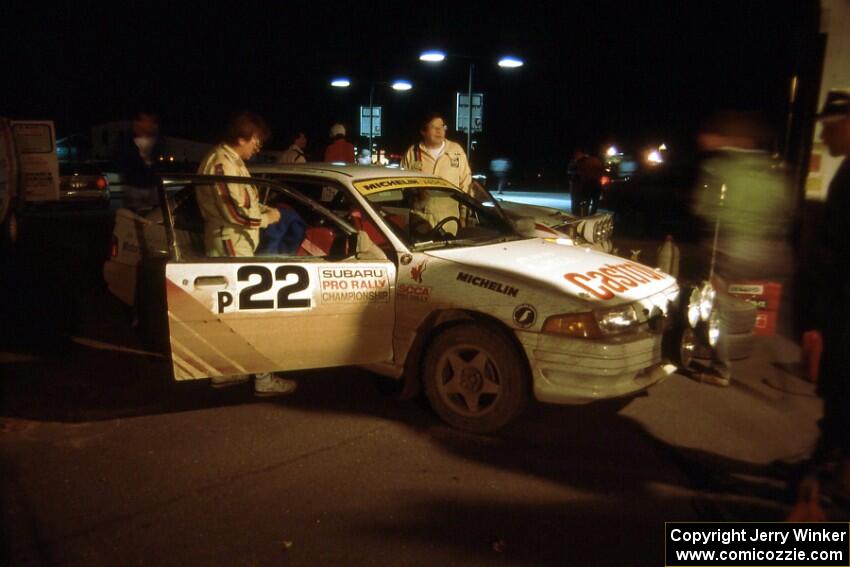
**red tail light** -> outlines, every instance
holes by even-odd
[[[600,180],[602,186],[609,184],[611,180],[610,181],[610,177],[606,176],[602,176]]]
[[[119,251],[118,240],[117,238],[114,234],[112,237],[111,249],[110,253],[112,258],[118,257],[117,256]]]
[[[104,177],[98,177],[96,181],[96,185],[99,190],[103,190],[104,189],[108,186],[108,182],[106,178]]]

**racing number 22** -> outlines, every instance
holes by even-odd
[[[237,272],[237,279],[241,282],[248,282],[254,274],[260,276],[260,281],[241,290],[238,297],[238,310],[275,309],[275,300],[269,299],[254,299],[255,295],[268,291],[272,287],[273,281],[271,272],[266,266],[241,266]],[[311,304],[311,298],[291,299],[290,295],[309,288],[309,275],[306,269],[300,266],[278,266],[274,274],[274,281],[286,281],[289,275],[295,275],[297,279],[292,283],[284,285],[278,290],[276,301],[278,309],[309,308]],[[233,295],[227,291],[221,291],[218,295],[218,312],[222,313],[224,309],[233,303]]]

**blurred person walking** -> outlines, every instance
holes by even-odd
[[[710,258],[709,276],[718,294],[718,305],[731,305],[736,301],[727,292],[729,283],[757,279],[787,283],[792,270],[793,253],[789,241],[793,210],[792,192],[787,177],[779,166],[762,147],[768,138],[768,130],[755,115],[737,112],[723,112],[712,117],[703,124],[698,139],[700,149],[707,154],[702,163],[693,205],[695,214],[703,223],[702,247],[706,258]],[[728,385],[731,379],[730,358],[726,348],[718,346],[712,366],[716,373],[704,376],[704,380],[723,386]]]
[[[252,257],[260,242],[260,230],[280,220],[280,213],[277,209],[261,205],[257,188],[253,184],[218,183],[197,188],[197,201],[204,220],[206,254],[210,257]],[[203,159],[198,169],[197,174],[251,177],[245,162],[261,150],[263,142],[270,137],[270,131],[264,120],[255,114],[244,112],[233,116],[229,122],[222,142],[213,148]],[[255,374],[255,394],[259,396],[272,396],[285,394],[295,391],[295,382],[275,376],[270,373]],[[224,387],[248,381],[249,375],[212,377],[212,387]]]
[[[332,141],[327,147],[324,154],[324,162],[355,163],[355,153],[354,146],[346,140],[346,129],[344,125],[340,123],[336,123],[331,127],[329,135]]]

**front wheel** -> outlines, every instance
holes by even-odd
[[[427,396],[432,407],[443,420],[455,428],[476,433],[486,433],[495,431],[505,426],[522,412],[528,400],[528,382],[526,365],[515,346],[503,333],[493,328],[477,323],[468,323],[451,327],[437,336],[428,349],[425,359],[424,383]]]

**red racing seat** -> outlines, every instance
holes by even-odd
[[[335,236],[333,230],[327,227],[310,227],[306,229],[305,237],[297,252],[297,256],[325,256],[329,255]]]

